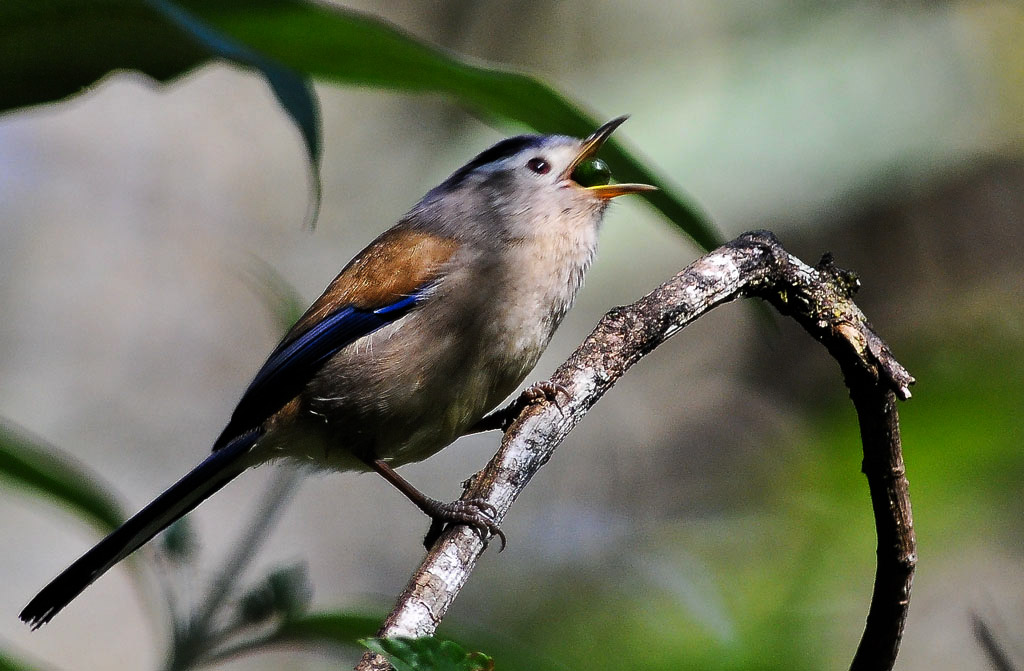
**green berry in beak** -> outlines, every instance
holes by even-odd
[[[595,186],[606,185],[610,183],[611,179],[611,172],[609,167],[603,160],[595,158],[589,158],[580,162],[571,175],[571,179],[581,186],[589,188]]]

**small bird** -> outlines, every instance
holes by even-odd
[[[468,432],[503,426],[524,404],[559,392],[550,382],[533,385],[513,406],[488,415],[532,370],[573,301],[596,251],[599,227],[610,198],[655,189],[644,184],[611,184],[607,166],[594,155],[626,116],[609,121],[584,140],[558,135],[523,135],[505,139],[479,154],[423,197],[410,212],[353,258],[283,338],[245,391],[209,457],[67,568],[26,605],[19,617],[35,629],[50,620],[93,581],[248,468],[282,458],[333,470],[375,471],[394,485],[437,524],[468,524],[482,534],[504,537],[493,521],[492,510],[484,501],[458,500],[447,504],[425,496],[393,469],[429,457]]]

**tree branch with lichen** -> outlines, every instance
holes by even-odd
[[[852,299],[860,283],[853,274],[836,267],[828,254],[813,268],[788,253],[772,233],[761,231],[748,233],[696,260],[667,282],[633,304],[611,310],[551,378],[553,385],[567,390],[568,398],[525,406],[505,432],[500,449],[485,468],[470,481],[462,498],[484,499],[493,506],[499,524],[521,492],[583,416],[633,364],[677,332],[718,305],[743,297],[759,297],[802,325],[838,362],[859,418],[864,456],[862,469],[867,477],[878,539],[876,578],[865,630],[851,666],[852,671],[891,669],[897,654],[905,622],[916,559],[916,543],[901,449],[896,400],[908,400],[914,379],[896,359]],[[445,530],[415,572],[379,632],[380,637],[416,637],[432,635],[468,579],[487,542],[470,529],[461,526]],[[356,670],[377,671],[390,668],[385,658],[366,652]]]

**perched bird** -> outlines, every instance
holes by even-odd
[[[532,370],[574,299],[596,250],[599,225],[611,198],[655,188],[640,184],[610,184],[610,172],[594,154],[626,117],[608,122],[584,140],[559,135],[510,137],[485,150],[427,194],[394,226],[368,245],[339,274],[287,334],[254,377],[207,459],[94,547],[45,587],[19,614],[33,629],[47,622],[97,578],[245,470],[268,461],[285,458],[334,470],[371,470],[381,474],[437,523],[469,524],[485,535],[502,535],[483,501],[442,502],[426,497],[394,471],[394,467],[427,458],[468,432],[501,424],[501,411],[486,417]],[[551,384],[534,385],[524,399],[552,394]]]

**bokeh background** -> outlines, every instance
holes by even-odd
[[[356,4],[439,46],[534,73],[605,118],[631,113],[621,137],[692,196],[726,235],[767,227],[808,263],[827,250],[863,277],[859,303],[920,383],[900,412],[921,557],[898,670],[992,669],[971,633],[970,613],[982,615],[1018,664],[1024,663],[1024,284],[1020,270],[1024,217],[1024,7],[1015,2],[597,2],[463,2]],[[492,129],[444,98],[319,85],[325,136],[322,215],[314,234],[302,229],[310,188],[302,145],[261,78],[216,64],[162,87],[131,73],[112,76],[67,102],[0,116],[0,415],[67,451],[103,478],[129,509],[145,503],[204,456],[246,384],[280,334],[253,275],[265,262],[310,301],[360,247],[399,218],[425,191],[510,129]],[[505,523],[509,549],[487,554],[441,630],[499,655],[499,668],[672,669],[821,669],[847,666],[862,630],[874,569],[874,535],[855,422],[835,365],[797,326],[733,304],[700,320],[639,364],[591,413],[532,484]],[[147,669],[161,664],[166,632],[159,605],[143,601],[125,569],[112,571],[42,631],[30,634],[15,615],[35,591],[97,539],[79,520],[37,498],[9,489],[0,496],[0,641],[47,669]],[[308,564],[315,609],[388,609],[421,556],[425,519],[378,477],[344,474],[307,477],[250,572],[300,560]],[[578,301],[533,377],[542,378],[563,360],[609,307],[635,300],[698,255],[695,246],[640,202],[618,202],[606,220],[601,252]],[[268,468],[239,479],[192,515],[202,551],[199,570],[177,580],[199,595],[274,471]],[[470,437],[404,473],[425,491],[449,500],[497,447],[495,434]],[[225,669],[328,669],[347,662],[329,654],[284,650],[223,665]]]

